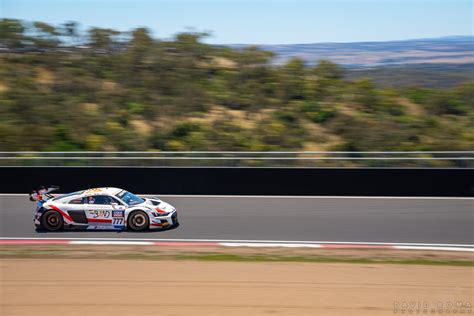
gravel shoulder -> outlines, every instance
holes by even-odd
[[[59,259],[5,259],[1,260],[1,290],[0,315],[166,315],[304,315],[393,315],[397,308],[408,307],[409,302],[421,302],[430,308],[437,308],[442,304],[453,313],[453,309],[457,309],[457,313],[472,311],[473,285],[473,267],[376,264],[361,264],[282,262],[208,262],[189,260],[157,260]],[[467,307],[451,307],[459,301]]]
[[[235,248],[213,247],[139,246],[4,245],[0,247],[0,315],[7,315],[199,315],[361,315],[426,314],[471,314],[474,294],[474,278],[473,255],[469,253],[378,250],[318,249]]]

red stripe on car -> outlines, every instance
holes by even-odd
[[[63,217],[72,222],[73,222],[72,218],[66,213],[57,207],[53,205],[48,206],[50,207],[54,210],[58,211]]]
[[[112,221],[112,219],[103,219],[91,218],[86,219],[89,221],[87,222],[100,222],[111,223]]]

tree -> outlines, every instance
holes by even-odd
[[[138,28],[132,31],[132,37],[131,44],[134,49],[145,48],[149,48],[153,41],[147,28]]]
[[[444,115],[448,114],[457,115],[461,115],[465,113],[462,102],[458,99],[457,99],[455,94],[447,92],[437,92],[431,97],[427,106],[430,112],[437,115]]]
[[[89,43],[94,49],[99,50],[103,50],[108,52],[112,49],[113,45],[116,41],[115,42],[115,37],[121,33],[112,29],[100,28],[91,28],[89,31]]]
[[[297,58],[293,58],[287,63],[283,66],[280,72],[280,92],[285,103],[290,100],[305,99],[305,79],[306,71],[305,66],[303,60]]]
[[[24,42],[26,38],[24,34],[25,28],[21,22],[21,21],[14,19],[0,19],[0,44],[9,48],[19,48],[24,46]]]
[[[54,48],[58,45],[59,41],[57,37],[59,33],[54,26],[43,22],[34,22],[34,26],[36,35],[34,38],[34,42],[37,47],[44,49]]]
[[[355,81],[351,84],[352,100],[358,105],[365,111],[375,111],[378,104],[378,99],[374,83],[369,79],[362,79]]]
[[[130,83],[139,86],[143,85],[142,83],[148,82],[150,78],[148,78],[146,70],[147,64],[151,64],[151,54],[149,54],[152,48],[153,42],[148,29],[144,28],[137,28],[132,31],[132,37],[128,43],[129,49],[124,54],[124,61],[120,66],[125,70],[126,76],[130,78]],[[137,81],[134,77],[138,75],[142,75],[140,81]]]
[[[78,43],[79,34],[78,29],[78,23],[74,21],[68,21],[62,25],[62,30],[61,34],[66,37],[69,38],[69,44],[73,45],[77,45]]]
[[[455,88],[455,92],[459,101],[467,111],[474,111],[474,81],[468,81],[470,82],[463,83],[459,85],[459,86]]]
[[[343,70],[336,64],[330,61],[326,60],[322,60],[318,62],[313,71],[315,75],[319,78],[327,79],[336,80],[342,79],[343,75]]]
[[[316,81],[313,85],[313,93],[315,98],[319,101],[323,100],[335,94],[334,89],[338,84],[343,75],[342,69],[337,65],[329,61],[321,60],[312,70],[312,74],[316,77]]]

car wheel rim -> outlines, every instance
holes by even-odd
[[[146,221],[146,220],[143,214],[136,214],[133,219],[133,224],[137,227],[141,227],[145,225]]]
[[[59,218],[55,215],[50,215],[47,219],[47,223],[52,227],[57,227],[59,223]]]

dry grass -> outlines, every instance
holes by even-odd
[[[38,68],[37,71],[37,76],[36,81],[41,84],[49,84],[53,83],[54,79],[54,74],[50,71],[43,68]]]
[[[423,108],[419,105],[414,103],[407,99],[403,98],[400,98],[397,100],[400,105],[404,106],[404,107],[409,115],[414,116],[422,116],[426,114],[426,113]]]

